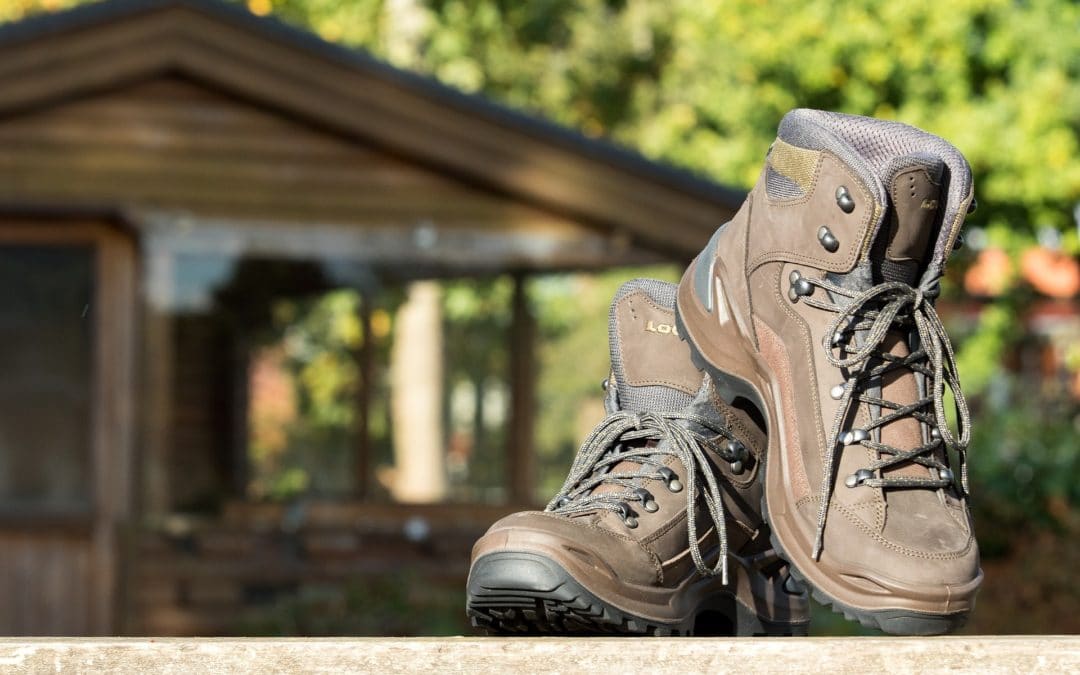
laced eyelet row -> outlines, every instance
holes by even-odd
[[[638,482],[644,479],[661,480],[671,493],[683,493],[685,499],[687,538],[690,555],[697,569],[705,576],[719,576],[723,584],[728,584],[728,547],[724,501],[720,476],[708,469],[716,459],[708,453],[717,451],[714,439],[730,436],[721,420],[691,412],[657,414],[618,411],[608,415],[585,440],[560,491],[546,507],[544,511],[571,515],[605,511],[614,512],[628,530],[638,528],[644,514],[657,512],[662,508],[653,493]],[[698,509],[704,507],[719,538],[720,554],[714,565],[708,564],[701,549],[697,523]],[[656,455],[671,456],[687,469],[685,474],[678,474]],[[615,470],[624,461],[641,464],[642,471]],[[723,451],[737,460],[741,453],[738,446],[731,446]],[[606,484],[622,489],[618,491],[595,489]]]
[[[866,469],[859,469],[856,473],[849,475],[845,480],[845,485],[849,488],[854,488],[862,484],[866,481],[872,479],[874,475],[873,471]]]
[[[616,512],[621,517],[625,526],[630,529],[635,529],[638,525],[637,515],[626,502],[618,502]]]
[[[653,513],[659,511],[659,506],[650,492],[643,488],[637,488],[634,492],[641,502],[643,508],[646,512]]]
[[[857,428],[844,432],[841,438],[841,442],[846,446],[858,444],[869,439],[869,433],[864,429]]]
[[[843,212],[849,214],[853,212],[855,208],[855,203],[847,187],[842,185],[836,189],[835,193],[836,203]]]
[[[831,386],[830,397],[841,402],[827,439],[828,448],[824,461],[824,473],[831,476],[846,447],[860,444],[880,457],[868,468],[859,469],[842,480],[847,487],[939,489],[954,488],[963,496],[969,494],[966,449],[970,440],[970,411],[959,387],[955,357],[949,339],[934,308],[934,300],[940,292],[939,278],[926,279],[916,288],[900,281],[884,282],[859,292],[824,279],[804,279],[798,269],[790,274],[792,302],[811,294],[818,285],[829,297],[806,300],[809,305],[838,314],[827,327],[824,358],[833,366],[851,374],[847,381]],[[926,377],[926,392],[916,402],[903,405],[861,393],[860,380],[882,377],[900,367]],[[912,417],[927,429],[926,443],[905,451],[879,439],[871,440],[871,431],[893,420]],[[811,558],[820,559],[834,483],[825,479],[820,490],[815,540]],[[890,354],[882,346],[893,327],[916,333],[919,347],[903,357]],[[874,416],[864,428],[843,428],[843,422],[855,407],[865,402],[893,411]],[[929,478],[886,472],[910,462],[928,468]],[[957,432],[944,425],[946,392],[951,390],[956,412]],[[957,453],[961,470],[957,479],[947,461],[942,463],[936,453]],[[856,332],[863,333],[859,340],[853,339]]]
[[[819,228],[817,235],[818,240],[822,247],[828,252],[833,253],[838,250],[840,245],[839,241],[827,226],[824,225]]]
[[[874,478],[874,471],[867,469],[861,469],[852,474],[848,475],[845,480],[846,487],[851,488],[855,488]],[[938,480],[944,481],[951,483],[956,479],[951,469],[945,468],[936,469]]]
[[[651,492],[643,488],[638,488],[633,491],[633,495],[641,502],[643,510],[649,513],[656,513],[661,509]],[[684,488],[675,472],[667,467],[662,467],[657,471],[669,490],[674,493],[679,492]],[[635,529],[639,524],[637,516],[628,503],[620,501],[617,512],[628,529]],[[563,505],[560,500],[559,506]]]

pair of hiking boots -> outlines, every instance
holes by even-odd
[[[720,227],[677,285],[641,279],[623,284],[613,300],[610,319],[611,376],[606,384],[606,417],[583,444],[563,487],[543,511],[517,513],[496,522],[474,547],[466,608],[475,625],[493,632],[770,635],[805,634],[809,620],[808,592],[849,618],[893,634],[939,634],[963,625],[982,577],[969,513],[965,464],[969,416],[957,379],[952,348],[933,307],[943,270],[974,200],[970,168],[956,148],[936,136],[902,124],[801,108],[785,115],[758,182],[732,220]],[[946,422],[946,387],[955,401],[957,433]]]

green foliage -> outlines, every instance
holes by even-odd
[[[368,48],[398,64],[419,69],[465,91],[481,91],[518,107],[535,110],[590,133],[612,136],[645,152],[737,185],[752,184],[780,117],[794,106],[814,107],[898,119],[944,135],[965,151],[975,170],[984,208],[975,219],[977,224],[1004,223],[1023,229],[1038,225],[1068,226],[1072,206],[1080,196],[1080,5],[1060,0],[969,0],[955,4],[920,0],[906,3],[803,1],[705,3],[689,0],[658,3],[647,0],[546,0],[526,3],[495,0],[415,0],[411,2],[284,0],[276,4],[288,18],[308,24],[328,37]]]
[[[364,338],[359,317],[360,294],[352,290],[337,290],[313,299],[285,299],[273,303],[270,325],[253,338],[257,347],[253,354],[257,375],[250,403],[248,453],[253,475],[250,487],[252,495],[285,500],[312,491],[323,494],[343,494],[352,488],[349,467],[355,444],[356,399],[359,377],[356,354]]]
[[[247,6],[311,28],[328,39],[366,48],[393,63],[426,72],[455,87],[489,94],[512,105],[537,111],[589,133],[611,136],[645,152],[739,186],[752,184],[781,115],[795,106],[816,107],[898,119],[944,135],[963,149],[975,169],[983,209],[973,218],[977,225],[1000,224],[1023,230],[1042,225],[1067,227],[1080,193],[1080,5],[1064,0],[966,0],[952,3],[918,0],[909,2],[801,0],[711,2],[631,0],[248,0]],[[13,20],[32,12],[78,4],[78,0],[11,0],[0,4],[0,20]]]
[[[967,0],[957,3],[805,0],[701,2],[694,0],[545,0],[525,3],[502,0],[274,0],[288,19],[312,26],[328,37],[364,47],[396,64],[425,72],[464,91],[483,92],[511,105],[543,114],[591,135],[605,135],[646,153],[734,185],[749,186],[756,177],[780,117],[793,107],[813,107],[898,119],[944,135],[963,151],[973,166],[980,206],[968,226],[987,230],[989,244],[1003,247],[1013,260],[1034,244],[1039,228],[1063,230],[1061,249],[1076,256],[1080,250],[1072,213],[1080,192],[1080,5],[1062,0]],[[1018,336],[1016,296],[1001,299],[960,352],[963,377],[971,379],[977,392],[1000,370],[1001,357]],[[962,273],[974,258],[968,250],[955,259],[952,274]]]
[[[1029,385],[1015,380],[1002,378],[994,386],[1006,390],[985,399],[985,406],[974,430],[971,476],[973,499],[980,544],[985,558],[1005,553],[1013,543],[1013,533],[1035,526],[1069,532],[1074,537],[1080,530],[1080,517],[1074,506],[1080,503],[1080,454],[1077,450],[1077,439],[1080,434],[1080,411],[1066,401],[1026,389]]]
[[[509,347],[512,318],[513,279],[507,276],[493,278],[452,280],[443,283],[444,376],[445,382],[444,390],[453,398],[457,385],[467,383],[473,392],[473,419],[461,420],[450,414],[450,432],[470,440],[466,473],[460,476],[452,475],[452,481],[463,499],[470,501],[487,501],[504,498],[506,463],[507,421],[504,409],[497,412],[498,422],[492,421],[493,409],[508,405],[509,377]],[[489,400],[493,393],[500,398],[495,404]]]
[[[19,20],[27,15],[39,13],[45,11],[50,12],[65,9],[80,4],[85,4],[86,0],[0,0],[0,22]]]
[[[964,377],[963,382],[964,390],[969,396],[984,393],[1000,374],[999,369],[1011,337],[1018,332],[1015,323],[1015,315],[1011,308],[1001,305],[987,307],[980,316],[978,327],[964,343],[964,347],[957,357],[958,368]]]
[[[464,91],[481,92],[516,107],[537,112],[593,135],[604,135],[660,158],[734,185],[752,184],[781,115],[797,105],[893,118],[927,128],[953,141],[972,162],[981,207],[968,226],[983,228],[1014,257],[1034,243],[1038,228],[1068,229],[1061,247],[1074,255],[1080,251],[1072,213],[1080,195],[1080,5],[1066,0],[965,0],[961,2],[856,0],[839,4],[828,0],[728,0],[724,2],[623,0],[245,0],[248,7],[312,29],[327,39],[365,48],[397,65],[427,73]],[[0,4],[0,21],[75,4],[79,0],[11,0]],[[966,370],[988,353],[985,339],[963,357]],[[962,253],[954,265],[961,272],[972,256]]]

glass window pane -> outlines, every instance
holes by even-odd
[[[92,246],[1,245],[0,250],[0,370],[0,498],[0,508],[60,511],[79,511],[85,509],[90,501],[91,415],[91,391],[93,335],[94,253]]]
[[[172,507],[182,510],[214,510],[228,499],[287,500],[303,497],[363,498],[372,502],[505,502],[508,430],[510,422],[509,347],[513,279],[502,276],[473,279],[416,278],[418,270],[365,258],[363,249],[338,246],[333,236],[323,248],[317,238],[304,238],[305,250],[290,247],[305,232],[259,240],[257,253],[228,239],[221,230],[196,226],[150,241],[147,271],[151,321],[164,321],[166,340],[148,343],[147,359],[167,360],[171,389],[159,405],[169,409],[166,443]]]
[[[355,478],[357,399],[359,372],[356,356],[362,341],[359,310],[361,296],[353,289],[340,289],[305,297],[278,299],[271,304],[269,324],[248,339],[247,352],[247,459],[249,468],[247,492],[250,497],[280,499],[301,495],[342,496],[354,492]]]
[[[358,356],[363,341],[360,316],[361,292],[339,282],[321,261],[183,250],[165,258],[170,277],[159,294],[171,326],[169,346],[150,346],[172,356],[170,466],[174,506],[185,511],[212,508],[234,495],[261,500],[281,500],[305,496],[338,497],[356,492],[356,470],[359,373]]]

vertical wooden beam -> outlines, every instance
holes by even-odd
[[[527,276],[522,272],[516,272],[514,276],[510,354],[510,373],[511,407],[507,469],[510,502],[516,504],[530,504],[535,501],[533,436],[535,415],[535,355],[536,325],[528,300],[526,289]]]
[[[218,386],[226,388],[228,396],[228,410],[223,418],[215,420],[214,426],[222,436],[228,439],[225,450],[228,454],[224,467],[228,488],[233,498],[246,499],[252,476],[252,469],[249,451],[251,426],[250,419],[250,398],[252,345],[242,329],[233,324],[227,329],[226,364],[218,378]],[[222,344],[219,337],[219,349]]]
[[[355,431],[357,438],[354,461],[354,478],[355,482],[354,495],[357,499],[364,500],[369,494],[371,476],[370,474],[372,446],[370,436],[370,411],[371,393],[373,389],[374,365],[374,342],[371,330],[371,315],[372,297],[370,293],[362,293],[358,310],[361,327],[362,343],[357,354],[360,379],[358,386],[356,401],[356,422]]]
[[[143,365],[141,408],[144,422],[141,432],[142,444],[140,475],[141,488],[139,498],[141,516],[158,517],[168,512],[170,507],[169,472],[170,451],[169,440],[172,434],[173,325],[170,310],[174,292],[174,257],[151,239],[145,243],[144,281],[145,285]]]
[[[101,222],[57,222],[43,220],[0,222],[0,241],[6,244],[53,245],[85,245],[93,251],[93,293],[85,312],[91,325],[92,365],[89,377],[91,415],[89,420],[90,454],[86,480],[91,484],[91,502],[87,517],[88,532],[78,528],[75,533],[46,526],[34,526],[29,537],[5,533],[2,556],[9,566],[0,573],[0,582],[16,581],[15,592],[5,586],[6,612],[0,618],[8,631],[62,634],[105,635],[117,632],[125,585],[118,571],[118,532],[132,512],[133,419],[134,323],[136,283],[134,241]]]
[[[94,393],[96,405],[96,446],[93,456],[95,519],[91,556],[93,560],[92,583],[94,598],[90,630],[97,635],[115,634],[122,624],[128,590],[125,579],[119,576],[122,552],[118,535],[127,525],[132,512],[134,395],[134,382],[135,246],[127,236],[102,227],[98,246],[97,263],[96,358]]]

